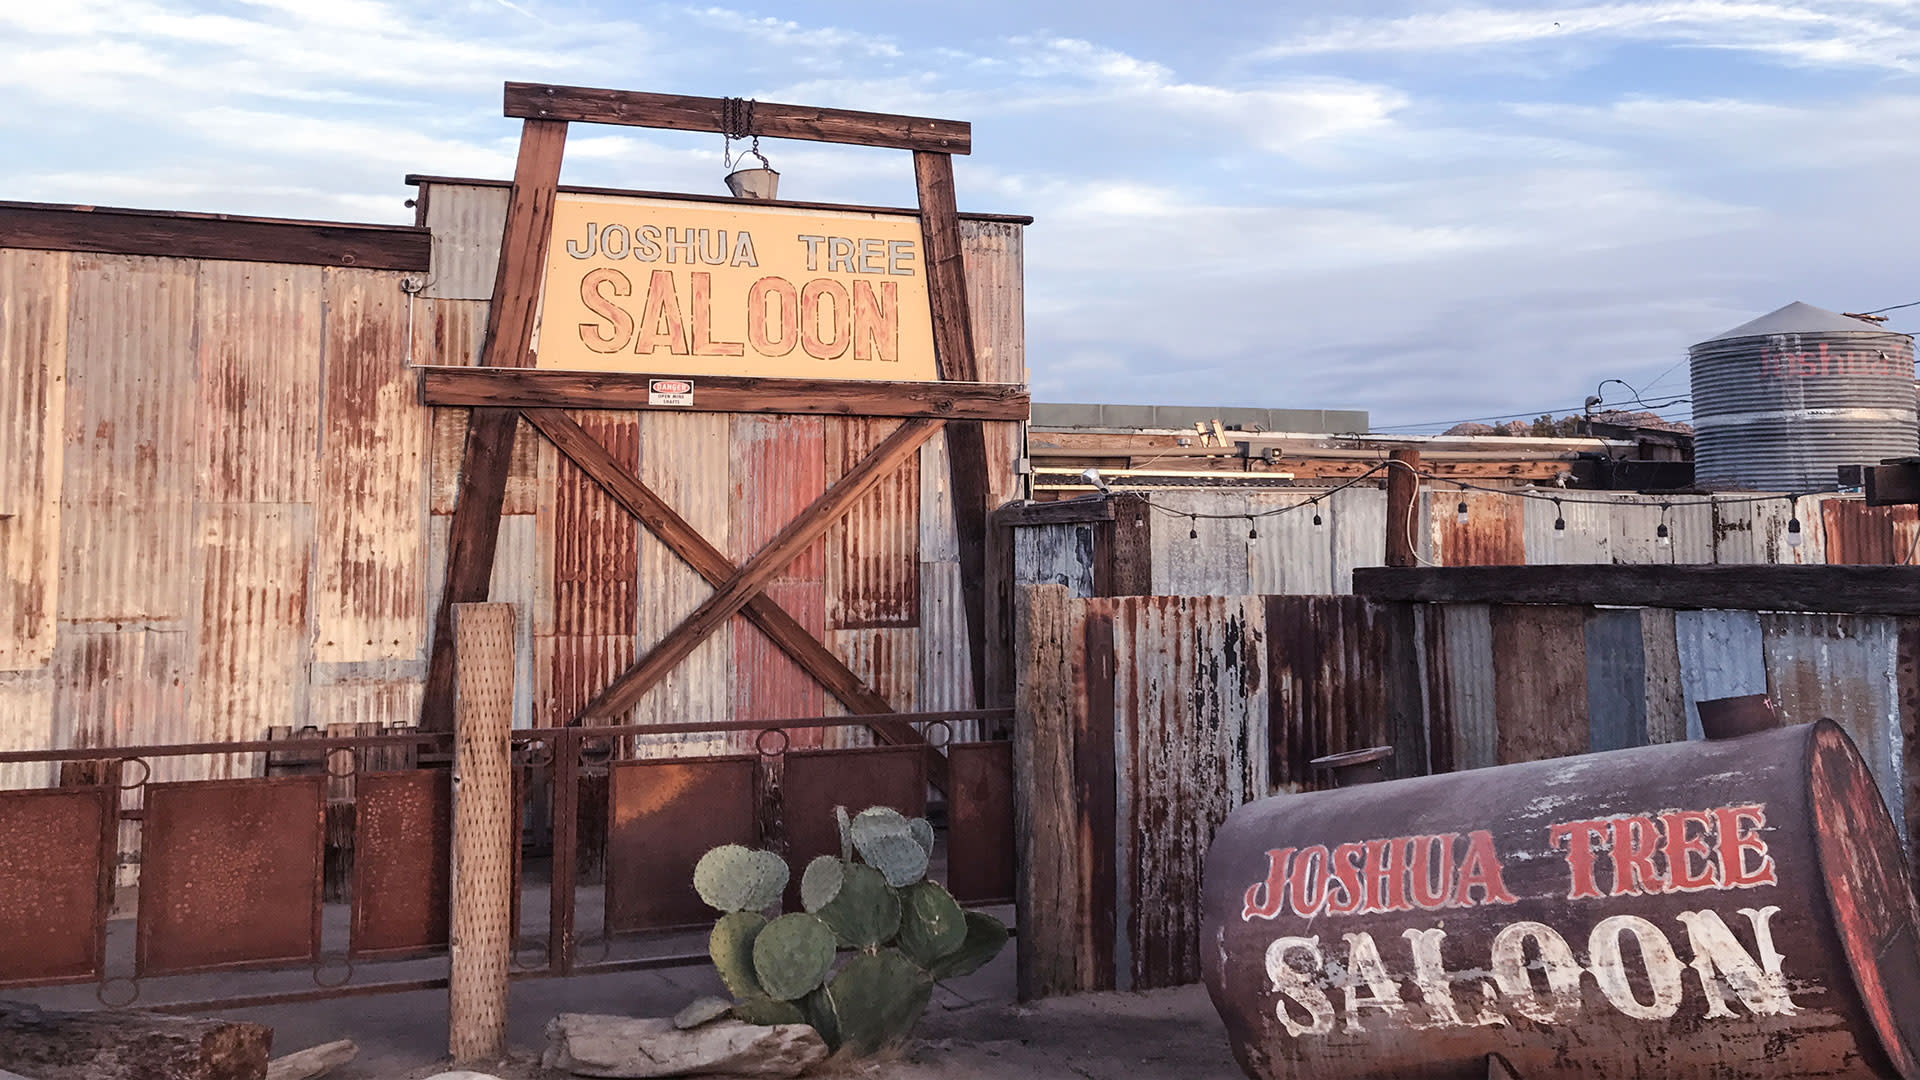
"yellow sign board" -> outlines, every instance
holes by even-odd
[[[541,368],[828,379],[931,381],[937,379],[922,239],[917,217],[611,196],[563,195],[558,198],[547,260],[536,355]]]

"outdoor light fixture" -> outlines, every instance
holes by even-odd
[[[1663,503],[1661,507],[1662,519],[1657,527],[1655,536],[1657,545],[1661,547],[1671,547],[1670,531],[1666,521],[1666,516],[1672,505]]]
[[[1190,514],[1190,528],[1189,539],[1198,539],[1197,524],[1197,517]]]
[[[1795,516],[1789,520],[1787,528],[1786,541],[1790,547],[1797,548],[1801,546],[1804,538],[1800,520]]]
[[[1463,499],[1457,504],[1457,520],[1459,524],[1464,525],[1468,523],[1469,519],[1468,503]]]
[[[1112,490],[1108,482],[1104,480],[1097,468],[1088,467],[1079,476],[1102,494],[1111,494]]]
[[[1317,498],[1311,501],[1314,508],[1314,513],[1312,519],[1312,525],[1319,526],[1323,524],[1321,515],[1318,509]]]
[[[1253,517],[1249,515],[1248,520],[1249,524],[1248,539],[1257,539],[1258,536]]]
[[[1563,538],[1567,527],[1561,508],[1561,500],[1557,497],[1552,500],[1556,508],[1556,519],[1553,526],[1554,530],[1554,539],[1558,540]]]

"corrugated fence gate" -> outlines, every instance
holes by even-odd
[[[1695,702],[1745,694],[1769,693],[1789,723],[1833,718],[1849,732],[1869,764],[1912,856],[1920,818],[1920,569],[1904,567],[1625,567],[1360,570],[1354,596],[1136,596],[1073,598],[1063,585],[1024,586],[1017,597],[1015,757],[1019,799],[1021,992],[1028,997],[1096,989],[1146,989],[1199,979],[1199,875],[1213,832],[1236,805],[1272,793],[1316,788],[1312,757],[1389,744],[1396,777],[1482,767],[1700,737]]]

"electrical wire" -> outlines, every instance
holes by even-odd
[[[1879,314],[1887,311],[1896,310],[1917,306],[1920,306],[1920,299],[1916,301],[1900,304],[1890,306],[1859,313],[1865,315]]]

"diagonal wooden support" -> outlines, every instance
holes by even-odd
[[[713,586],[720,587],[738,572],[738,567],[566,413],[558,409],[527,409],[521,414],[621,506]],[[748,601],[743,612],[783,651],[855,714],[874,715],[897,711],[775,601],[759,592]],[[905,721],[877,718],[869,725],[880,740],[896,746],[925,742],[920,733]],[[930,761],[930,776],[939,773],[934,786],[946,790],[943,758],[936,764]]]
[[[743,608],[798,555],[850,509],[854,503],[941,429],[945,421],[917,417],[906,421],[836,483],[831,486],[715,590],[714,594],[634,665],[621,674],[584,708],[581,719],[608,719],[626,711],[709,636]],[[780,479],[768,477],[762,481],[777,483]]]

